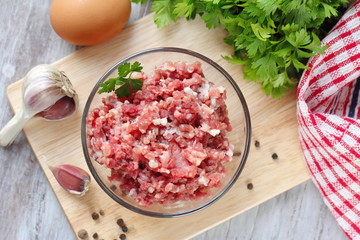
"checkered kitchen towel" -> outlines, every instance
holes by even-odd
[[[299,129],[299,133],[306,162],[315,183],[324,198],[325,202],[341,227],[350,239],[360,239],[360,0],[358,0],[348,10],[327,37],[323,39],[322,43],[329,46],[325,54],[318,55],[309,60],[308,65],[311,69],[304,72],[299,84],[297,104]]]

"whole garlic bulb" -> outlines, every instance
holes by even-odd
[[[31,69],[25,77],[23,83],[22,91],[23,103],[22,107],[6,125],[0,132],[0,146],[6,146],[11,144],[29,119],[36,115],[44,118],[48,120],[60,120],[71,116],[77,108],[78,104],[78,97],[70,81],[63,72],[60,71],[52,65],[42,64]]]

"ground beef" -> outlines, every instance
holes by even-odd
[[[154,203],[167,204],[175,201],[195,199],[207,195],[211,187],[220,187],[221,179],[226,172],[224,164],[232,159],[233,148],[225,134],[231,130],[225,103],[226,91],[223,87],[217,87],[211,82],[205,79],[199,61],[189,64],[185,62],[166,62],[162,65],[155,68],[153,75],[138,72],[135,77],[143,80],[142,90],[135,92],[129,98],[118,99],[114,93],[103,98],[101,106],[92,110],[87,117],[87,137],[90,156],[111,170],[110,180],[115,182],[126,194],[135,199],[142,205],[147,206]]]

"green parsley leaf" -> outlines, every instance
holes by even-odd
[[[325,17],[330,18],[332,16],[337,16],[337,10],[333,7],[325,3],[320,3],[323,5],[324,9],[324,11]]]
[[[132,79],[131,84],[132,88],[134,91],[138,91],[142,89],[142,84],[143,84],[142,80],[138,79]]]
[[[222,17],[221,12],[220,10],[215,10],[212,12],[210,12],[203,15],[201,17],[204,21],[206,23],[206,27],[210,29],[213,28],[217,28],[220,22],[220,18]]]
[[[116,95],[120,98],[125,97],[127,97],[131,95],[131,91],[129,83],[124,83],[123,85],[115,90]]]
[[[143,68],[140,63],[136,61],[132,64],[126,62],[118,66],[118,76],[115,78],[111,78],[104,82],[100,84],[100,88],[98,92],[100,94],[105,92],[109,93],[115,91],[116,94],[118,98],[128,97],[131,95],[131,91],[137,91],[141,90],[143,82],[139,79],[135,79],[131,78],[131,74],[134,72],[141,72]],[[121,86],[119,87],[115,89],[116,86]]]
[[[141,63],[140,63],[136,61],[136,62],[132,64],[130,68],[132,72],[141,72],[143,68],[141,65]]]
[[[177,16],[185,16],[187,18],[191,17],[191,16],[193,12],[195,7],[193,3],[185,2],[180,2],[176,4],[175,5],[175,9],[174,7],[173,13]]]
[[[167,25],[172,21],[176,21],[177,19],[176,15],[172,12],[174,9],[174,5],[172,0],[153,0],[153,5],[152,3],[151,11],[155,12],[154,21],[156,23],[157,27],[162,27]]]
[[[259,8],[266,12],[267,15],[273,14],[278,10],[279,4],[282,2],[278,0],[273,1],[275,0],[270,1],[268,0],[257,0],[257,4]]]
[[[115,87],[115,85],[117,80],[116,78],[112,78],[107,81],[100,84],[100,87],[102,87],[98,92],[98,93],[111,92],[112,92]]]
[[[243,64],[247,61],[243,60],[242,60],[234,56],[235,57],[223,56],[223,58],[233,64]]]

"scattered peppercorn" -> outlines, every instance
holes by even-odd
[[[253,184],[252,183],[248,183],[247,185],[247,189],[252,190],[253,188]]]
[[[118,237],[122,240],[125,240],[126,239],[126,235],[124,234],[122,234]]]
[[[104,210],[101,209],[99,212],[100,215],[103,216],[104,216],[105,212],[104,214]]]
[[[260,142],[256,140],[255,143],[255,147],[258,147],[256,148],[260,147]]]
[[[128,232],[128,227],[124,225],[124,226],[121,227],[121,228],[124,233]]]
[[[272,159],[274,160],[278,159],[278,155],[275,153],[272,154]]]
[[[94,233],[93,236],[94,239],[98,239],[98,234],[96,233]]]
[[[86,230],[82,229],[78,231],[78,237],[81,239],[86,239],[88,236],[88,232]]]
[[[92,214],[92,218],[93,220],[97,220],[99,218],[99,214],[95,212],[93,213]]]
[[[117,221],[117,223],[120,227],[125,226],[124,220],[121,218],[120,217]]]
[[[233,156],[241,156],[241,152],[235,152],[234,151]]]
[[[111,185],[110,188],[113,192],[114,191],[118,188],[114,185]]]

